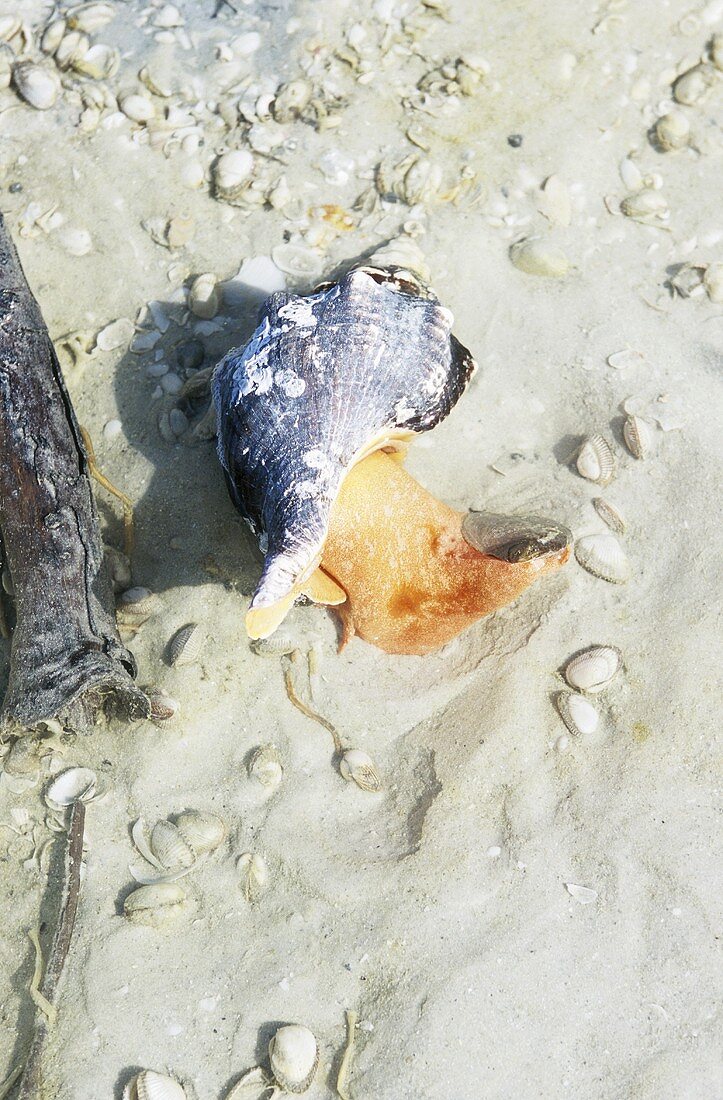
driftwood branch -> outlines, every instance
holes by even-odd
[[[85,820],[85,804],[78,800],[72,807],[66,853],[64,882],[56,928],[44,975],[39,992],[48,1009],[54,1008],[58,986],[70,945],[78,906]],[[49,1024],[47,1016],[43,1011],[37,1010],[32,1042],[21,1080],[18,1100],[40,1100],[45,1097],[42,1075],[42,1052]]]
[[[117,633],[111,586],[104,566],[102,542],[91,489],[85,448],[50,337],[38,306],[27,283],[14,246],[0,214],[0,532],[5,562],[13,582],[16,620],[12,636],[10,678],[0,718],[4,728],[29,729],[53,718],[79,729],[88,724],[105,698],[109,697],[130,717],[148,716],[148,701],[133,682],[136,671],[134,658],[122,644]]]

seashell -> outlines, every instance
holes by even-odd
[[[599,713],[592,703],[581,695],[563,692],[557,696],[556,704],[561,717],[569,732],[575,736],[580,735],[588,735],[595,732],[599,723]]]
[[[321,265],[321,258],[319,254],[306,246],[293,243],[286,243],[272,248],[272,261],[280,271],[298,278],[315,277],[319,273]]]
[[[710,263],[706,269],[703,280],[704,286],[710,300],[715,303],[719,304],[723,303],[723,262]]]
[[[312,87],[306,80],[295,80],[280,86],[272,105],[273,118],[279,123],[283,123],[295,120],[309,103],[312,95]]]
[[[253,902],[268,885],[269,874],[266,862],[262,856],[250,852],[246,852],[239,857],[237,865],[246,872],[244,892],[247,901]]]
[[[72,29],[91,34],[103,28],[114,19],[116,12],[113,4],[99,0],[93,0],[93,2],[82,3],[69,8],[66,13],[68,24]]]
[[[553,225],[570,226],[572,210],[569,191],[565,183],[557,175],[551,175],[545,181],[541,190],[541,196],[538,202],[538,209]]]
[[[65,770],[55,777],[48,786],[45,793],[45,801],[52,809],[61,809],[71,805],[77,801],[89,802],[97,796],[97,775],[92,769],[80,767],[76,767]]]
[[[618,352],[613,353],[607,357],[607,364],[615,369],[620,370],[640,366],[645,362],[644,357],[640,352],[630,348],[626,348]]]
[[[410,206],[429,202],[437,197],[441,189],[443,181],[443,172],[442,167],[425,156],[411,154],[395,166],[391,167],[383,163],[378,167],[375,178],[376,189],[382,197],[391,200],[400,200]]]
[[[640,190],[644,187],[644,179],[640,170],[633,160],[626,156],[622,161],[619,167],[619,172],[622,182],[627,189],[632,192]]]
[[[628,560],[615,535],[605,533],[585,536],[575,542],[575,556],[582,567],[595,576],[612,583],[621,584],[626,583],[630,575],[630,568]]]
[[[23,100],[36,109],[41,110],[46,110],[52,107],[56,101],[60,90],[60,82],[56,73],[52,70],[29,61],[15,63],[12,70],[12,77],[15,88]]]
[[[219,816],[212,813],[195,810],[188,810],[177,816],[175,822],[175,826],[182,838],[197,856],[213,851],[222,843],[226,835],[226,827],[223,821]]]
[[[98,332],[96,339],[96,347],[102,351],[110,351],[126,345],[133,336],[135,329],[132,321],[127,318],[121,318],[110,323]]]
[[[151,833],[150,842],[150,850],[163,867],[171,873],[191,867],[196,862],[196,854],[181,834],[176,825],[168,821],[164,820],[156,823]]]
[[[616,469],[616,460],[611,446],[604,437],[597,433],[585,439],[577,455],[576,462],[577,469],[581,476],[600,485],[607,485],[615,475]]]
[[[273,744],[267,744],[255,750],[249,762],[248,768],[249,776],[257,781],[266,789],[273,790],[279,785],[283,777],[283,767],[278,752]]]
[[[710,45],[710,56],[712,62],[718,70],[723,71],[723,33],[717,33],[713,35]]]
[[[126,590],[120,595],[117,611],[118,622],[131,625],[140,625],[161,609],[162,603],[159,597],[146,588],[140,586],[136,586]]]
[[[62,226],[56,234],[56,238],[66,252],[70,255],[80,257],[87,255],[92,251],[93,245],[92,237],[88,230],[82,228],[70,226]]]
[[[152,686],[144,690],[150,702],[150,720],[158,725],[163,724],[173,718],[179,710],[179,703],[160,687]]]
[[[192,190],[196,190],[203,186],[205,179],[205,171],[203,166],[199,160],[188,160],[182,167],[180,173],[180,178],[184,186]]]
[[[203,647],[207,640],[207,634],[197,623],[189,623],[178,630],[170,641],[168,653],[170,664],[174,666],[183,666],[193,664],[198,658]]]
[[[168,247],[173,248],[185,247],[193,237],[195,230],[195,219],[190,214],[176,215],[169,220],[165,229],[165,237]]]
[[[166,4],[156,13],[152,24],[157,27],[166,29],[183,26],[185,22],[178,9],[175,5],[170,4]]]
[[[626,216],[634,220],[649,221],[654,219],[665,220],[669,214],[667,202],[663,195],[658,190],[644,189],[630,195],[623,199],[620,205],[621,212]]]
[[[626,521],[618,509],[601,497],[597,497],[592,500],[593,505],[600,516],[607,525],[612,530],[618,534],[624,534],[627,526]]]
[[[74,60],[72,67],[78,73],[95,80],[103,80],[115,76],[120,66],[120,54],[118,50],[102,43],[98,43],[91,46],[83,56]]]
[[[571,897],[572,897],[581,904],[590,904],[597,900],[598,896],[598,892],[591,888],[572,883],[565,883],[566,888]]]
[[[635,415],[628,415],[623,426],[623,434],[626,445],[633,456],[638,459],[644,459],[649,452],[652,444],[652,437],[649,425],[644,419]]]
[[[221,293],[216,276],[207,272],[195,278],[189,289],[188,296],[188,306],[194,315],[204,319],[210,319],[216,316],[220,307],[221,299]]]
[[[187,895],[182,887],[174,883],[163,882],[137,887],[126,897],[123,908],[125,916],[132,922],[159,928],[176,921],[187,908]]]
[[[677,78],[673,85],[673,97],[679,104],[691,106],[700,104],[706,99],[717,82],[720,78],[714,65],[707,63],[701,63],[690,69]]]
[[[56,18],[47,25],[41,37],[40,43],[40,47],[43,52],[50,55],[54,54],[63,38],[67,27],[65,18]]]
[[[525,273],[542,276],[561,278],[567,274],[570,268],[569,260],[563,251],[555,245],[539,237],[529,237],[517,242],[510,247],[509,254],[513,265]]]
[[[273,1086],[262,1067],[257,1066],[242,1075],[242,1076],[225,1096],[224,1100],[267,1100],[267,1095]]]
[[[136,93],[124,96],[119,102],[120,109],[128,118],[139,123],[145,123],[151,120],[155,115],[155,108],[151,101],[146,97]]]
[[[361,750],[351,749],[345,752],[340,761],[340,771],[343,778],[349,782],[353,782],[363,790],[375,793],[382,791],[381,780],[371,757]]]
[[[681,149],[688,145],[690,138],[690,124],[687,118],[681,111],[674,110],[667,113],[658,119],[655,126],[655,135],[660,146],[664,151],[672,151]]]
[[[213,169],[213,181],[215,197],[232,204],[240,199],[249,184],[254,166],[254,160],[252,154],[247,150],[234,150],[224,154],[218,158]]]
[[[15,63],[15,55],[11,47],[5,43],[0,42],[0,89],[4,89],[10,86],[13,73],[13,67]]]
[[[315,1036],[309,1029],[301,1025],[287,1025],[278,1029],[269,1044],[269,1055],[272,1073],[281,1089],[292,1094],[301,1094],[309,1088],[317,1071],[319,1060],[319,1051]]]
[[[706,267],[700,264],[687,263],[681,265],[669,281],[674,292],[679,296],[685,298],[703,295],[705,291],[704,282]]]
[[[66,32],[56,50],[54,55],[56,63],[61,70],[67,70],[74,66],[76,62],[80,61],[90,48],[90,40],[87,35],[79,31],[70,30]]]
[[[22,22],[20,18],[15,15],[8,14],[0,16],[0,41],[8,41],[16,35],[22,26]]]
[[[594,646],[575,656],[568,663],[565,669],[565,677],[569,685],[578,691],[589,693],[597,693],[607,687],[615,676],[621,664],[621,654],[617,648],[610,646]]]

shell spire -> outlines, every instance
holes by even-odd
[[[403,255],[381,253],[364,266],[356,267],[335,283],[324,285],[306,297],[279,291],[262,306],[258,327],[244,348],[231,350],[217,366],[212,387],[218,422],[218,451],[233,502],[255,532],[266,555],[263,572],[252,599],[247,624],[252,638],[270,635],[301,592],[323,603],[342,603],[345,592],[318,568],[328,533],[332,508],[350,468],[377,449],[402,450],[415,435],[428,431],[446,417],[463,392],[476,365],[470,354],[451,334],[453,317],[419,275],[420,262],[402,264]],[[373,266],[378,258],[389,266]]]

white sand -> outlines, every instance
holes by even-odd
[[[694,63],[723,18],[722,4],[545,5],[467,0],[418,44],[430,63],[400,55],[365,86],[341,67],[342,124],[321,134],[299,121],[283,128],[299,145],[285,154],[287,182],[306,206],[336,202],[349,211],[383,153],[396,162],[415,148],[403,137],[412,117],[400,104],[423,73],[473,45],[490,63],[489,83],[446,119],[413,113],[430,142],[430,157],[457,173],[466,153],[482,190],[478,203],[429,203],[423,245],[440,298],[456,313],[455,330],[482,368],[449,420],[411,449],[409,469],[453,506],[548,512],[581,534],[605,529],[589,501],[601,491],[579,477],[569,462],[584,433],[599,431],[615,441],[620,472],[604,495],[625,513],[632,579],[618,588],[587,574],[575,563],[431,658],[390,658],[355,639],[340,657],[324,612],[303,611],[323,658],[317,704],[350,743],[371,753],[385,781],[381,796],[345,784],[333,767],[330,735],[293,709],[285,694],[280,663],[250,653],[242,622],[260,559],[229,502],[212,445],[165,442],[157,420],[177,399],[155,398],[141,358],[119,348],[67,373],[71,394],[107,474],[138,501],[134,581],[162,594],[163,609],[132,641],[144,682],[162,684],[181,704],[168,728],[104,726],[45,759],[39,785],[19,794],[0,783],[0,823],[22,807],[42,823],[45,773],[73,763],[94,767],[109,785],[108,795],[88,808],[88,857],[77,927],[46,1063],[54,1100],[116,1099],[135,1068],[174,1072],[196,1100],[222,1097],[241,1072],[259,1062],[278,1022],[305,1022],[319,1038],[323,1065],[309,1097],[333,1097],[348,1008],[361,1017],[348,1089],[354,1100],[528,1100],[561,1096],[602,1100],[697,1100],[723,1094],[719,1047],[720,956],[714,939],[721,898],[715,870],[716,590],[720,580],[718,522],[722,308],[703,295],[674,301],[664,285],[673,263],[723,261],[721,85],[703,106],[686,108],[697,148],[664,155],[651,148],[645,132],[670,102],[671,76]],[[184,154],[129,142],[130,124],[80,137],[71,94],[46,114],[34,111],[0,92],[2,206],[54,338],[130,316],[149,299],[166,300],[186,271],[232,275],[243,258],[268,254],[290,224],[283,209],[245,214],[179,183]],[[309,36],[340,43],[360,14],[362,8],[329,0],[209,21],[209,2],[178,4],[188,19],[189,48],[164,46],[194,82],[188,101],[239,97],[210,44],[258,28],[263,46],[241,69],[296,78]],[[189,807],[214,810],[229,824],[228,841],[183,883],[193,903],[190,912],[168,931],[128,925],[121,905],[132,884],[130,824],[140,815],[151,822]],[[20,1059],[31,1027],[29,928],[36,924],[48,870],[23,865],[33,846],[2,828],[0,976],[0,1078]],[[601,697],[598,733],[555,748],[565,731],[552,703],[566,658],[594,641],[621,647],[625,670]],[[572,225],[548,230],[574,267],[563,281],[522,274],[508,260],[509,243],[527,233],[549,234],[537,188],[553,172],[572,193]],[[660,172],[671,215],[663,227],[647,227],[605,209],[626,195],[617,166],[631,152],[644,175]],[[411,212],[397,203],[323,245],[318,270],[330,270],[396,232]],[[53,233],[16,236],[29,202],[58,206],[68,223],[90,229],[95,249],[85,257],[67,256]],[[126,55],[114,87],[129,88],[154,42],[133,26],[142,4],[132,0],[95,39],[120,44]],[[162,657],[173,629],[189,621],[203,622],[212,636],[198,665],[171,670]],[[250,750],[273,740],[284,758],[284,782],[269,800],[245,773]],[[191,245],[172,253],[154,244],[140,222],[186,211],[197,223]],[[654,428],[653,454],[638,462],[621,445],[622,403],[629,400]],[[246,850],[264,855],[270,874],[267,890],[249,905],[235,861]],[[210,358],[249,333],[248,309],[207,340]],[[316,164],[326,152],[351,157],[348,182],[326,183]],[[117,509],[99,496],[109,540],[121,545]],[[605,359],[628,345],[645,358],[618,372]],[[223,146],[225,128],[207,128],[204,167]],[[37,27],[49,6],[28,0],[22,12]],[[567,882],[598,892],[586,906],[569,894]],[[117,416],[124,431],[107,441],[102,426]],[[513,224],[492,225],[502,200]],[[173,324],[159,346],[171,348],[181,334]],[[664,433],[655,420],[667,415],[680,426]],[[286,35],[287,16],[299,15],[299,30]],[[184,265],[174,284],[165,275],[173,263]]]

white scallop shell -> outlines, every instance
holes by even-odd
[[[192,866],[196,860],[196,854],[179,830],[176,825],[165,819],[156,823],[151,833],[150,844],[151,851],[164,868],[172,873]]]
[[[280,783],[283,777],[283,768],[278,751],[273,744],[268,744],[258,748],[251,757],[248,768],[250,777],[255,779],[264,787],[270,790],[275,789]]]
[[[627,526],[626,520],[617,508],[601,497],[597,497],[592,499],[592,503],[598,514],[611,529],[618,534],[624,534]]]
[[[174,883],[163,882],[138,887],[127,896],[124,902],[124,914],[131,921],[155,927],[159,927],[176,919],[186,907],[187,896],[183,888]]]
[[[581,695],[563,692],[558,695],[556,702],[559,713],[570,733],[576,736],[595,733],[599,723],[599,713],[592,703]]]
[[[198,857],[217,848],[223,841],[226,835],[226,827],[223,821],[218,815],[208,812],[193,810],[187,810],[176,817],[175,825],[182,838]]]
[[[189,623],[178,630],[174,635],[169,644],[168,655],[171,666],[183,666],[193,664],[199,656],[201,651],[207,640],[207,636],[202,627],[195,623]]]
[[[617,648],[610,646],[594,646],[572,658],[568,663],[565,669],[565,677],[570,686],[579,691],[590,693],[596,693],[601,691],[609,685],[619,669],[621,664],[621,654]]]
[[[584,536],[576,541],[575,548],[575,555],[580,565],[594,575],[611,583],[625,584],[630,577],[630,565],[623,549],[614,535],[605,533]]]
[[[347,781],[356,783],[363,790],[377,793],[382,790],[381,780],[373,760],[368,754],[361,750],[351,749],[346,751],[342,757],[339,765],[341,774]]]
[[[148,1070],[144,1070],[133,1078],[125,1087],[123,1094],[123,1100],[186,1100],[186,1092],[176,1080],[166,1075]]]
[[[623,434],[626,445],[633,456],[638,459],[644,459],[649,452],[652,442],[652,435],[648,423],[640,417],[635,415],[629,415],[624,422]]]
[[[56,101],[60,90],[60,81],[55,71],[33,63],[29,61],[25,61],[14,64],[12,72],[14,85],[22,99],[35,109],[46,110],[52,107]]]
[[[538,237],[530,237],[517,242],[510,247],[509,254],[513,265],[525,273],[542,276],[561,278],[568,273],[570,266],[568,258],[560,248],[550,242]]]
[[[272,1074],[282,1089],[293,1094],[303,1093],[310,1087],[318,1067],[319,1053],[315,1036],[309,1029],[301,1025],[288,1025],[278,1029],[268,1045]]]
[[[577,469],[581,476],[600,485],[607,485],[612,479],[616,470],[616,461],[611,446],[601,434],[595,434],[585,439],[578,453],[576,461]]]
[[[77,801],[89,802],[96,795],[97,783],[97,774],[90,769],[81,767],[73,767],[59,774],[50,784],[45,793],[45,800],[52,809],[59,809],[71,805]]]

